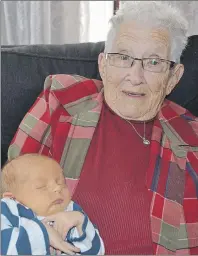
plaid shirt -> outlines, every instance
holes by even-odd
[[[153,245],[155,255],[166,254],[183,254],[187,255],[192,254],[198,254],[198,135],[198,120],[185,109],[172,102],[165,100],[163,105],[154,122],[151,139],[150,160],[147,172],[147,184],[148,192],[152,199],[150,210],[150,215]],[[53,75],[46,78],[43,91],[22,121],[13,139],[8,151],[8,158],[10,159],[22,154],[30,152],[35,152],[47,155],[54,158],[61,164],[71,193],[73,193],[78,183],[83,164],[92,138],[100,116],[103,100],[103,86],[101,81],[88,79],[75,75]]]

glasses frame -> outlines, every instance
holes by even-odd
[[[108,55],[114,55],[125,56],[129,57],[132,61],[130,68],[131,66],[132,67],[135,60],[141,61],[142,67],[143,69],[148,71],[150,72],[159,73],[163,73],[167,71],[167,68],[165,71],[159,72],[154,71],[150,71],[144,68],[143,61],[145,60],[154,59],[154,57],[152,58],[145,58],[139,59],[141,58],[135,58],[126,54],[116,53],[106,53],[105,56],[106,60],[108,57]],[[155,59],[157,59],[167,63],[170,63],[169,69],[172,69],[176,63],[176,62],[160,58],[156,57]],[[124,68],[129,68],[129,67],[121,67]],[[115,65],[110,64],[113,66]],[[120,66],[115,66],[118,67]]]

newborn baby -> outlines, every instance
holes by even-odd
[[[36,154],[26,154],[10,161],[4,166],[1,177],[3,198],[1,202],[1,255],[49,255],[54,248],[53,252],[57,254],[61,252],[68,254],[75,254],[73,253],[99,255],[104,254],[104,245],[98,231],[92,224],[87,216],[79,206],[71,200],[71,197],[66,184],[62,169],[56,161],[48,157]]]

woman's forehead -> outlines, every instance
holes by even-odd
[[[169,31],[165,28],[161,27],[157,27],[149,25],[142,25],[133,21],[129,22],[125,22],[120,24],[117,30],[118,34],[124,34],[133,36],[136,38],[143,39],[141,38],[148,37],[148,36],[155,37],[164,38],[169,37]]]
[[[146,28],[142,26],[134,24],[135,23],[122,23],[117,31],[115,39],[113,43],[113,50],[121,50],[119,51],[126,50],[131,51],[131,52],[139,50],[145,52],[155,52],[163,53],[163,54],[168,52],[170,44],[170,39],[168,31],[164,29],[156,29]]]

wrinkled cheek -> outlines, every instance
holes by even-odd
[[[165,96],[165,90],[162,84],[162,87],[158,87],[156,88],[154,87],[150,89],[148,102],[147,103],[146,105],[148,106],[148,110],[147,112],[151,111],[154,112],[156,111],[157,112],[164,100]]]
[[[154,94],[159,93],[159,94],[163,93],[163,92],[165,89],[167,85],[167,79],[166,77],[162,77],[161,75],[157,76],[152,76],[154,77],[150,78],[150,81],[153,81],[150,83],[149,81],[148,85],[149,84],[148,88],[150,91],[150,93]]]
[[[106,85],[104,89],[104,93],[105,93],[106,100],[111,101],[113,104],[118,98],[117,87],[114,85],[116,84],[109,81]]]
[[[161,85],[154,85],[150,87],[149,86],[150,93],[151,95],[156,96],[162,93],[163,91],[163,86]]]
[[[121,95],[120,96],[119,86],[121,81],[120,74],[115,70],[108,70],[106,74],[106,80],[104,84],[104,90],[106,97],[112,102],[110,103],[114,103],[119,99]]]
[[[164,90],[162,89],[160,90],[154,90],[152,91],[148,100],[148,102],[149,103],[145,104],[147,109],[146,110],[147,114],[148,113],[150,112],[152,116],[155,116],[159,110],[164,100],[165,95],[164,94]]]
[[[148,102],[149,110],[153,109],[153,111],[157,110],[160,106],[162,103],[164,99],[164,94],[163,90],[156,90],[158,91],[153,91],[150,95],[149,104]]]
[[[112,105],[113,105],[117,104],[120,98],[120,93],[118,89],[119,88],[114,85],[116,84],[109,83],[105,89],[104,88],[105,98],[107,102],[108,103]]]

